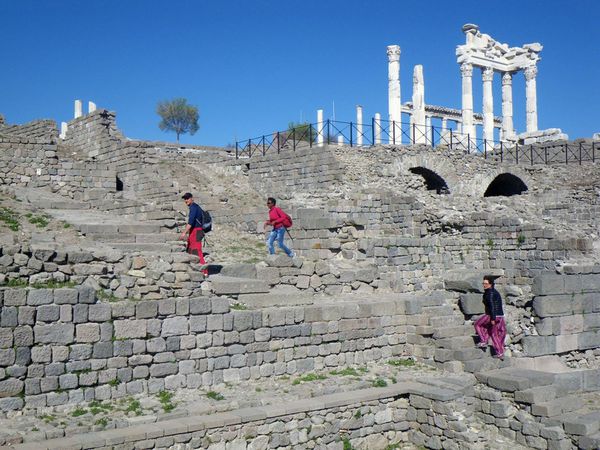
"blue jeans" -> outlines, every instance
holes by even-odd
[[[267,242],[270,255],[271,254],[275,254],[274,242],[277,240],[278,245],[287,255],[291,257],[293,253],[284,243],[285,227],[279,227],[281,228],[273,229],[270,233]]]

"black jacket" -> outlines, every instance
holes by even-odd
[[[493,287],[484,290],[483,296],[483,300],[485,307],[485,313],[490,316],[492,320],[495,320],[497,316],[503,316],[502,298],[497,290]]]

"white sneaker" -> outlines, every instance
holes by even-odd
[[[295,252],[292,252],[291,255],[288,256],[291,258],[295,258],[296,255]]]

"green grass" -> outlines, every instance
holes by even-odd
[[[106,427],[108,423],[108,418],[104,417],[95,421],[95,425],[99,425],[103,427]]]
[[[48,218],[45,216],[33,216],[28,218],[28,221],[32,224],[36,225],[36,227],[41,228],[45,228],[49,223]]]
[[[119,385],[120,383],[118,379],[113,379],[108,382],[109,385],[115,387]]]
[[[66,229],[70,228],[71,226],[71,224],[65,222],[63,225],[63,228]]]
[[[248,308],[245,304],[241,303],[235,303],[230,305],[230,309],[235,310],[247,310]]]
[[[15,232],[19,230],[19,214],[9,208],[5,207],[0,207],[0,221],[5,223],[8,228]]]
[[[76,286],[76,283],[69,281],[61,282],[53,280],[50,280],[46,282],[35,283],[29,286],[38,289],[51,289],[68,288],[72,288]]]
[[[517,238],[517,244],[519,247],[523,244],[524,244],[526,239],[524,235],[523,234],[519,234]]]
[[[39,417],[43,420],[43,421],[47,423],[55,420],[57,418],[53,415],[47,414],[45,414]]]
[[[349,438],[345,437],[343,439],[342,437],[343,449],[344,450],[353,450],[353,448]]]
[[[171,401],[173,397],[173,393],[164,390],[159,392],[157,396],[162,406],[164,412],[170,412],[175,409],[175,404]]]
[[[372,384],[374,388],[375,387],[386,387],[388,384],[385,380],[381,378],[376,378],[378,379],[373,380]]]
[[[219,401],[222,400],[224,400],[224,396],[221,394],[217,392],[213,391],[208,391],[206,395],[208,398]]]
[[[103,290],[101,289],[97,291],[96,292],[96,296],[98,299],[110,302],[118,302],[124,300],[114,296],[112,293],[107,293]]]
[[[411,367],[415,366],[415,361],[411,359],[396,359],[394,360],[389,360],[387,363],[392,366],[399,367]]]
[[[11,287],[27,287],[28,285],[27,281],[19,278],[15,278],[8,280],[4,285],[4,286]]]
[[[315,381],[319,380],[323,380],[327,379],[327,376],[319,374],[309,373],[294,380],[292,384],[297,385],[302,383]]]
[[[71,414],[72,417],[77,417],[82,416],[88,413],[88,410],[81,408],[76,408]]]
[[[346,376],[352,376],[359,377],[360,375],[358,371],[354,368],[348,367],[350,368],[345,368],[341,370],[335,370],[330,372],[330,375],[337,376],[335,375]]]
[[[136,415],[140,415],[142,414],[141,405],[139,401],[134,399],[130,399],[126,409],[125,411],[128,412],[132,412],[136,414]]]

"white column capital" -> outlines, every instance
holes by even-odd
[[[524,75],[526,80],[529,81],[534,79],[537,75],[538,70],[536,65],[530,65],[524,69]]]
[[[391,62],[395,61],[399,61],[401,53],[401,49],[399,45],[391,45],[387,46],[387,51],[388,61]]]
[[[512,83],[513,72],[504,72],[502,76],[502,85],[511,85]]]
[[[472,77],[473,68],[472,64],[468,63],[462,63],[460,67],[461,73],[463,77]]]
[[[493,68],[489,67],[484,67],[486,68],[482,68],[482,80],[485,82],[489,82],[493,81],[494,72]]]

